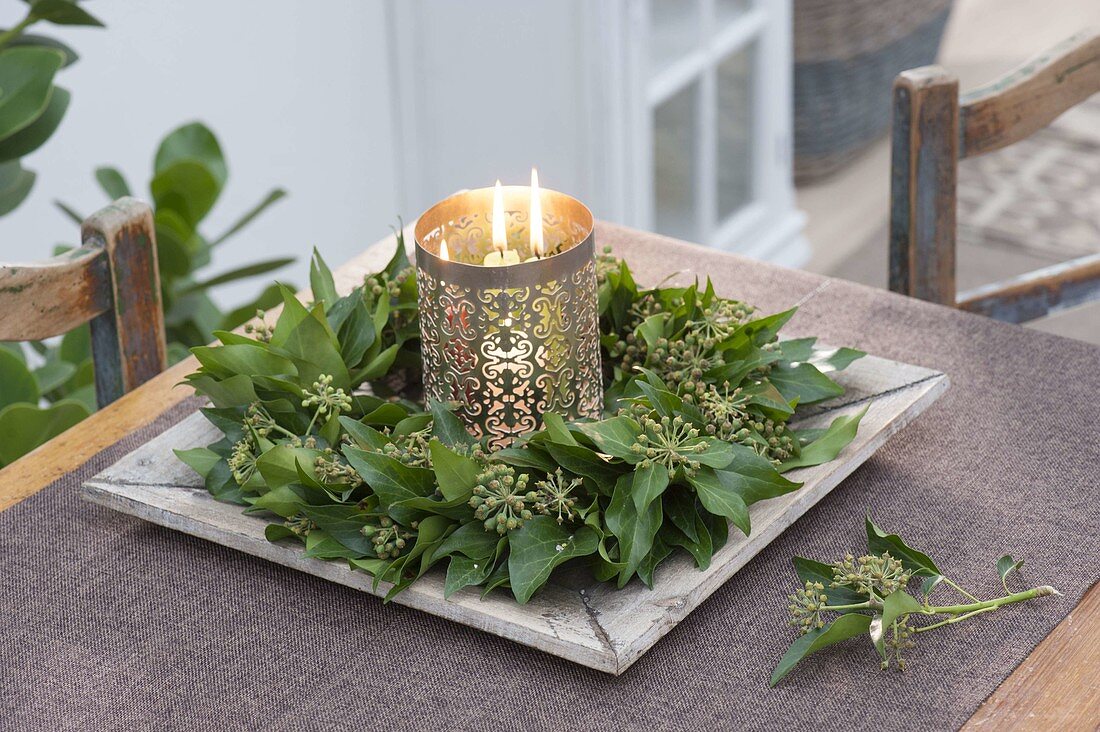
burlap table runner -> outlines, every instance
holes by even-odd
[[[0,722],[4,729],[448,728],[511,729],[768,729],[947,728],[959,726],[1071,609],[1100,574],[1098,409],[1100,349],[852,285],[708,252],[657,237],[604,226],[598,236],[628,258],[643,281],[652,283],[674,266],[713,276],[723,294],[741,297],[772,311],[804,302],[788,330],[948,372],[950,391],[702,605],[621,677],[611,677],[457,624],[436,618],[83,502],[78,497],[79,484],[193,409],[185,404],[0,516]],[[853,641],[823,652],[770,691],[767,677],[793,637],[785,622],[786,593],[795,585],[789,561],[794,553],[826,560],[861,546],[862,518],[866,512],[932,555],[963,584],[991,596],[1000,591],[994,560],[1007,551],[1027,559],[1021,581],[1055,584],[1066,596],[1017,606],[920,638],[905,675],[879,672],[872,650]]]

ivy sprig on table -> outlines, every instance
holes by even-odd
[[[797,664],[808,656],[829,646],[856,637],[867,638],[878,654],[882,670],[894,665],[904,671],[907,658],[919,635],[995,611],[1003,606],[1060,593],[1048,584],[1012,593],[1008,587],[1008,576],[1024,565],[1007,554],[995,563],[1005,595],[984,601],[952,581],[927,554],[910,546],[896,534],[888,534],[866,518],[867,553],[857,558],[850,553],[830,565],[801,557],[794,557],[794,568],[802,585],[788,598],[790,623],[800,634],[781,659],[771,678],[772,687],[790,673]],[[965,602],[944,605],[934,604],[931,595],[940,584],[964,598]],[[912,594],[918,578],[923,578],[916,595]]]
[[[795,310],[762,316],[746,303],[718,297],[709,279],[704,286],[639,288],[627,264],[606,254],[598,257],[599,307],[606,395],[604,419],[568,423],[554,413],[543,415],[544,428],[494,452],[472,436],[445,403],[422,404],[416,280],[400,240],[389,264],[343,298],[338,295],[329,269],[315,252],[311,267],[312,303],[304,303],[283,287],[283,309],[273,325],[254,324],[243,334],[218,332],[219,345],[192,349],[201,367],[186,380],[213,404],[201,411],[225,436],[208,447],[176,451],[201,476],[214,498],[247,506],[246,512],[279,518],[267,527],[268,540],[300,542],[307,557],[342,561],[390,585],[388,599],[438,564],[446,566],[445,594],[470,586],[509,588],[519,602],[526,602],[562,563],[586,561],[595,577],[623,586],[634,577],[652,586],[655,568],[676,549],[687,551],[702,570],[727,540],[730,523],[747,535],[751,530],[749,505],[799,489],[783,472],[832,460],[854,436],[863,412],[839,417],[825,430],[799,430],[790,424],[800,406],[840,396],[844,390],[828,376],[864,354],[851,349],[818,350],[812,338],[780,341],[777,334]]]

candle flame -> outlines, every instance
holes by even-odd
[[[495,250],[502,253],[507,249],[507,243],[504,208],[503,203],[503,194],[500,180],[498,179],[495,185],[493,203],[492,234],[492,242]]]
[[[529,215],[531,228],[530,239],[530,248],[533,255],[541,258],[545,252],[541,200],[537,170],[533,167],[531,173],[531,198]]]
[[[440,258],[445,261],[450,261],[449,252],[447,244],[445,239],[442,239],[440,244],[439,255]]]

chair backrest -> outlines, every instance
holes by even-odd
[[[957,77],[937,65],[902,72],[894,83],[889,282],[892,291],[1014,322],[1026,321],[1100,298],[1100,254],[1087,256],[964,293],[956,293],[956,185],[958,160],[996,150],[1023,139],[1041,129],[1070,108],[1100,91],[1100,33],[1093,31],[1078,34],[998,80],[960,97]]]
[[[92,354],[94,362],[97,401],[102,407],[165,369],[166,347],[152,209],[147,204],[132,198],[122,198],[86,219],[82,225],[82,247],[48,260],[29,264],[0,264],[0,340],[36,340],[59,335],[90,321]]]

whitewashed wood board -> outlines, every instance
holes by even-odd
[[[465,624],[609,673],[620,674],[759,552],[873,454],[891,436],[917,416],[948,388],[946,374],[868,355],[834,377],[847,389],[843,397],[810,408],[797,424],[804,427],[824,427],[835,417],[869,406],[856,437],[834,462],[790,472],[788,476],[805,484],[796,492],[755,504],[750,509],[752,532],[748,538],[731,526],[730,538],[705,571],[696,570],[688,554],[678,551],[657,568],[652,591],[636,580],[621,590],[593,580],[584,568],[559,573],[525,605],[518,605],[506,591],[495,591],[482,600],[478,588],[466,588],[448,599],[443,598],[444,572],[435,568],[393,601]],[[373,592],[371,577],[340,562],[306,558],[299,543],[269,543],[263,534],[268,519],[242,514],[241,507],[216,501],[206,492],[199,477],[177,459],[171,451],[209,444],[222,436],[198,412],[156,437],[83,485],[83,496],[92,502],[372,594],[385,594],[388,584]]]

